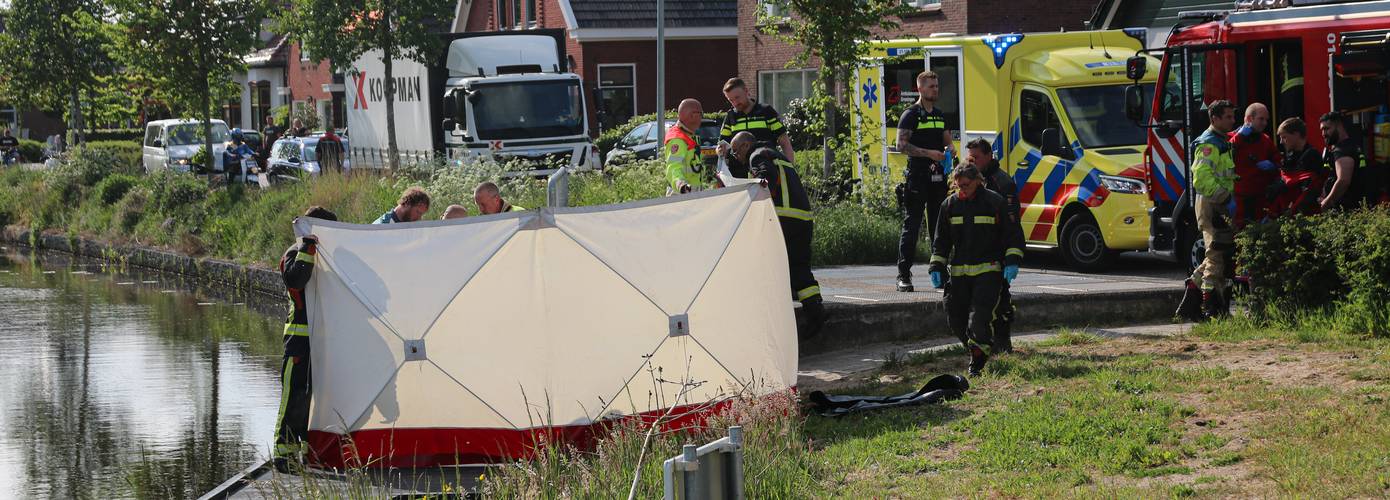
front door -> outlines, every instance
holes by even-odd
[[[1018,118],[1010,126],[1008,156],[1002,167],[1009,171],[1018,187],[1022,213],[1021,220],[1025,238],[1029,243],[1055,245],[1061,205],[1065,200],[1054,199],[1063,193],[1062,185],[1072,162],[1070,149],[1065,147],[1063,151],[1043,151],[1043,136],[1055,133],[1062,145],[1070,144],[1057,112],[1058,107],[1049,90],[1035,85],[1017,85],[1014,90],[1013,101],[1016,105],[1013,115]]]

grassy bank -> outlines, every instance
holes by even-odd
[[[1082,332],[1068,332],[993,360],[963,399],[938,406],[894,409],[830,419],[791,411],[780,401],[745,407],[692,437],[660,434],[640,461],[644,429],[626,429],[590,452],[552,452],[539,461],[506,466],[489,472],[482,480],[482,490],[498,497],[557,498],[626,498],[636,463],[642,466],[637,498],[660,496],[660,461],[678,454],[678,444],[715,440],[728,423],[737,422],[749,429],[747,474],[750,498],[1130,497],[1383,497],[1390,489],[1390,340],[1324,328],[1326,323],[1308,321],[1271,328],[1235,318],[1198,326],[1185,335],[1106,339]],[[801,387],[843,393],[895,394],[909,391],[937,373],[962,371],[965,355],[957,349],[893,358],[889,364],[838,383]],[[380,496],[359,486],[355,498]]]
[[[0,170],[0,224],[17,224],[79,236],[168,248],[190,254],[265,266],[272,266],[293,237],[289,222],[311,204],[329,207],[344,221],[368,223],[393,207],[400,192],[408,186],[422,186],[435,200],[426,219],[438,218],[449,203],[463,204],[476,216],[471,190],[481,181],[499,179],[503,167],[492,164],[463,171],[456,169],[410,168],[391,175],[328,175],[306,182],[264,190],[234,186],[208,187],[207,178],[175,173],[144,174],[137,157],[118,147],[81,149],[65,158],[57,169],[48,171]],[[818,172],[819,160],[808,155],[802,163],[816,205],[817,223],[813,251],[815,265],[827,265],[892,262],[896,256],[897,218],[880,203],[860,203],[863,195],[843,196],[837,182],[825,182]],[[665,184],[660,163],[646,162],[604,172],[574,175],[571,185],[571,205],[582,206],[618,203],[664,196]],[[513,203],[530,208],[545,205],[544,180],[514,179],[501,182],[504,196]]]

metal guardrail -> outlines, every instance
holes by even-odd
[[[552,207],[563,207],[568,206],[569,196],[569,189],[570,169],[567,167],[560,167],[557,171],[550,175],[547,181],[547,206]]]
[[[740,426],[729,427],[729,435],[703,446],[685,445],[681,455],[668,459],[663,464],[664,500],[720,500],[727,499],[740,500],[744,499],[743,482],[743,430]]]

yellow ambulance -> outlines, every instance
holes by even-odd
[[[871,55],[854,70],[854,100],[859,109],[854,120],[854,136],[860,145],[853,174],[864,183],[880,183],[887,188],[901,181],[907,157],[895,150],[899,116],[916,101],[915,76],[928,68],[939,75],[940,92],[936,105],[945,115],[955,140],[958,159],[966,142],[981,137],[990,140],[1000,165],[1018,183],[1024,234],[1030,247],[1058,248],[1071,266],[1087,272],[1103,269],[1119,251],[1148,249],[1149,225],[1144,159],[1145,132],[1126,117],[1124,108],[1127,85],[1126,60],[1142,49],[1143,29],[1122,30],[959,36],[948,34],[920,38],[871,42]],[[1158,60],[1146,56],[1145,99],[1152,95]]]

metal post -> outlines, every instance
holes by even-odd
[[[727,490],[729,493],[729,498],[740,500],[744,498],[743,481],[743,429],[739,426],[733,426],[729,428],[729,437],[731,445],[733,449],[728,462],[730,470],[726,477],[728,481]]]
[[[569,168],[562,166],[548,178],[547,185],[547,206],[554,207],[563,207],[568,206],[568,193],[570,174]]]
[[[699,459],[697,446],[692,444],[683,445],[683,450],[682,461],[685,465],[683,474],[684,478],[683,484],[684,490],[683,498],[687,500],[700,499],[706,498],[704,495],[700,494],[698,468]]]
[[[665,20],[665,0],[656,0],[657,53],[656,60],[656,101],[657,146],[659,151],[664,151],[665,135],[665,115],[664,111],[665,95],[665,34],[664,30]],[[661,153],[657,157],[661,159]]]

